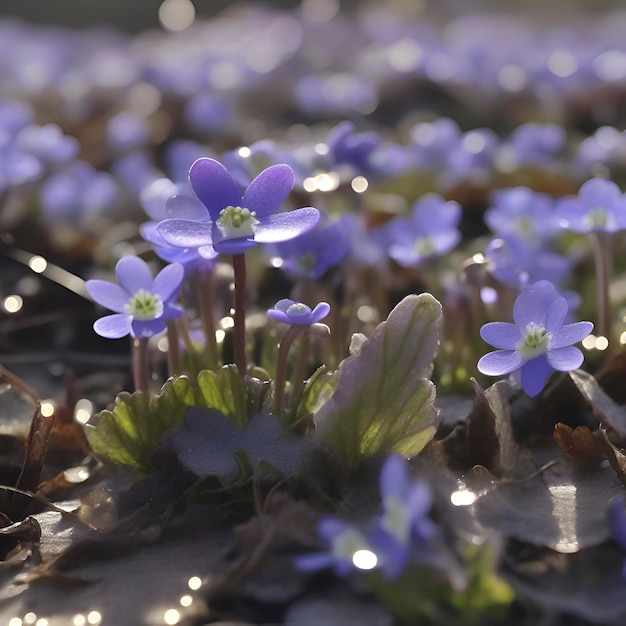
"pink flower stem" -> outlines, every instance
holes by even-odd
[[[280,418],[283,411],[284,395],[286,379],[287,360],[289,349],[295,339],[307,326],[292,325],[287,329],[282,338],[278,347],[275,374],[273,383],[274,389],[273,405],[274,415]]]
[[[609,234],[601,232],[592,232],[591,236],[596,274],[597,302],[597,324],[596,335],[606,337],[610,343],[612,339],[611,332],[611,317],[610,296],[609,291],[612,269],[612,264],[611,241]]]
[[[144,337],[139,338],[134,338],[132,344],[132,367],[134,386],[136,391],[140,391],[144,393],[148,393],[149,383],[148,352],[148,339]]]
[[[245,253],[233,254],[234,284],[235,293],[234,298],[234,344],[235,362],[242,376],[246,376],[247,368],[246,341],[246,330],[245,326],[246,316],[245,304],[246,286],[246,274]]]

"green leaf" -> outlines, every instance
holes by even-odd
[[[243,428],[247,422],[246,395],[241,378],[235,365],[226,365],[216,373],[208,370],[198,373],[197,387],[185,376],[169,379],[163,386],[159,394],[128,393],[124,391],[117,396],[114,409],[102,411],[97,418],[86,426],[86,435],[93,450],[96,455],[113,463],[127,465],[141,472],[150,472],[156,468],[152,454],[159,445],[164,434],[170,429],[183,427],[184,413],[191,406],[216,409],[226,416],[233,424]]]
[[[199,397],[196,405],[219,410],[234,424],[243,427],[247,422],[246,395],[241,376],[238,369],[235,365],[225,365],[216,373],[210,370],[201,371],[198,375],[198,385]]]
[[[318,412],[321,407],[331,398],[336,388],[337,382],[336,372],[329,372],[323,364],[313,374],[307,381],[293,413],[289,418],[287,423],[293,425],[297,424],[302,420]]]
[[[333,395],[316,414],[317,437],[321,443],[336,453],[352,469],[371,456],[394,451],[408,457],[415,455],[433,438],[436,430],[437,411],[434,406],[435,386],[428,378],[432,370],[432,362],[438,346],[442,317],[441,305],[431,294],[409,295],[393,309],[386,321],[379,324],[368,341],[364,343],[358,353],[343,360],[337,372],[337,387]]]
[[[182,427],[184,420],[184,410],[194,404],[195,398],[194,390],[189,379],[182,376],[167,380],[158,395],[147,395],[141,392],[123,392],[117,395],[113,411],[103,410],[95,421],[87,424],[85,432],[89,442],[95,454],[113,463],[127,465],[143,472],[148,472],[154,469],[151,455],[159,444],[164,433],[171,428]]]

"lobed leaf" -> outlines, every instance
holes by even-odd
[[[391,312],[386,321],[381,323],[357,353],[342,361],[337,373],[336,390],[332,396],[319,410],[315,416],[318,440],[333,451],[350,467],[355,467],[371,456],[394,451],[408,457],[416,455],[435,435],[438,412],[434,406],[435,386],[427,377],[431,374],[433,358],[438,347],[442,316],[441,304],[430,294],[408,295]]]
[[[97,418],[86,426],[86,435],[94,453],[110,462],[129,466],[141,472],[151,472],[154,468],[153,452],[160,444],[163,436],[168,430],[183,427],[185,410],[194,406],[217,409],[234,424],[243,426],[246,422],[246,397],[241,379],[235,366],[226,365],[216,373],[207,370],[199,373],[197,387],[185,376],[169,379],[158,394],[151,394],[122,392],[117,396],[113,410],[103,410]]]

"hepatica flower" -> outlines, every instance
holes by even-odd
[[[514,378],[532,398],[541,392],[548,376],[553,370],[568,371],[578,368],[583,363],[583,355],[580,350],[572,345],[580,341],[590,333],[593,327],[590,322],[564,323],[568,310],[567,300],[559,295],[552,283],[544,280],[536,283],[521,293],[514,304],[513,315],[515,323],[491,322],[484,325],[480,332],[482,339],[499,349],[482,357],[478,363],[478,371],[489,376],[513,374]]]
[[[562,226],[567,229],[579,233],[602,232],[612,233],[620,231],[626,228],[626,199],[618,185],[611,181],[598,178],[594,178],[585,182],[579,190],[578,195],[562,199],[558,204],[557,208]]]
[[[376,527],[370,537],[370,541],[379,557],[381,566],[387,578],[394,579],[400,575],[413,556],[419,560],[430,561],[431,555],[428,545],[436,530],[435,526],[428,516],[432,501],[430,491],[424,483],[411,480],[407,463],[399,454],[390,454],[382,467],[380,478],[380,488],[382,504],[382,511],[377,521]]]
[[[184,275],[183,265],[176,263],[170,264],[160,271],[154,279],[147,264],[140,258],[133,256],[125,256],[118,261],[115,271],[119,285],[108,281],[94,279],[86,281],[86,288],[95,302],[115,312],[96,321],[93,329],[100,335],[107,338],[121,338],[130,333],[132,337],[147,338],[166,329],[165,321],[181,317],[183,312],[176,302]]]
[[[212,245],[218,253],[240,254],[259,243],[272,243],[289,240],[313,228],[320,218],[316,208],[309,207],[281,213],[275,213],[287,197],[293,185],[293,171],[289,166],[282,164],[272,166],[262,171],[250,184],[242,195],[232,176],[222,164],[212,158],[200,158],[191,166],[189,177],[193,190],[208,210],[211,221],[197,221],[179,218],[165,220],[157,228],[166,241],[173,245],[188,248]]]
[[[268,310],[267,315],[276,321],[291,325],[311,325],[318,322],[322,319],[327,316],[330,310],[330,305],[325,302],[318,303],[313,310],[305,304],[288,299],[282,299],[275,304],[274,308]]]
[[[456,201],[448,201],[436,194],[427,194],[414,204],[412,213],[409,218],[398,217],[389,221],[385,229],[389,256],[404,267],[414,267],[427,258],[443,254],[453,249],[462,237],[457,227],[461,218],[461,207]]]

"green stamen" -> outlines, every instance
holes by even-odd
[[[156,319],[163,314],[163,302],[159,296],[143,289],[140,289],[132,296],[125,306],[125,310],[128,314],[132,315],[135,320],[143,321]]]
[[[256,212],[250,210],[246,208],[229,206],[220,211],[220,217],[215,222],[225,239],[228,239],[253,236],[255,231],[256,226],[259,222],[256,218]]]
[[[292,316],[296,316],[303,315],[307,314],[311,312],[309,308],[305,305],[301,303],[294,303],[288,307],[286,311],[287,315]]]
[[[516,350],[523,357],[527,359],[531,359],[545,353],[549,346],[551,338],[551,334],[546,331],[544,327],[531,322],[526,328],[525,334],[520,342],[516,346]]]

